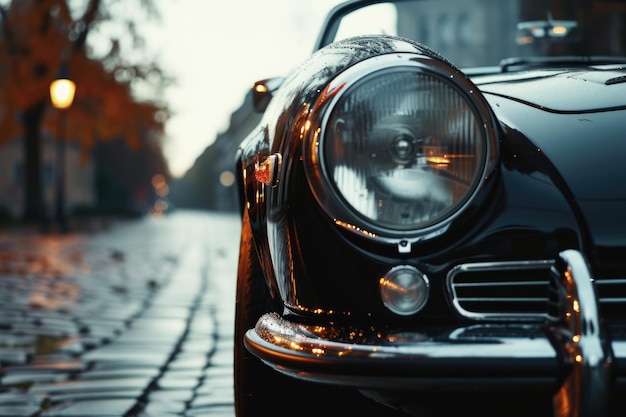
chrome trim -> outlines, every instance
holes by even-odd
[[[247,349],[277,371],[293,377],[318,382],[351,386],[359,388],[409,388],[426,390],[439,389],[458,389],[470,380],[477,386],[492,387],[500,382],[508,386],[531,387],[541,384],[547,390],[558,382],[557,354],[549,338],[543,333],[541,324],[534,324],[530,337],[503,337],[490,330],[492,326],[487,324],[452,327],[449,331],[433,335],[417,332],[385,333],[376,328],[374,335],[366,330],[344,329],[345,333],[337,329],[290,322],[275,313],[269,313],[260,318],[255,328],[246,333],[244,342]],[[515,324],[509,324],[510,334],[521,334],[524,328]],[[512,368],[511,374],[502,375],[503,362]],[[478,326],[484,329],[483,335],[477,335]],[[481,368],[480,375],[475,372],[476,368]]]
[[[612,370],[618,370],[612,348],[616,350],[620,360],[626,357],[626,342],[619,340],[611,344],[600,322],[598,302],[593,279],[583,255],[575,250],[562,251],[550,269],[559,308],[559,319],[551,323],[486,323],[453,326],[433,334],[415,329],[386,334],[382,328],[361,329],[324,327],[291,322],[275,313],[262,315],[255,328],[245,333],[244,342],[247,349],[277,371],[303,380],[363,388],[436,391],[455,390],[474,390],[478,387],[524,392],[525,388],[532,387],[553,394],[553,414],[558,417],[600,417],[608,415]]]
[[[453,306],[457,313],[464,317],[476,320],[512,320],[516,319],[531,320],[542,320],[551,319],[547,307],[544,313],[514,313],[498,312],[492,313],[471,311],[464,307],[464,303],[470,301],[476,301],[488,303],[497,302],[506,302],[543,301],[548,302],[548,291],[543,299],[527,297],[519,298],[476,297],[460,297],[457,290],[461,288],[478,287],[491,288],[498,286],[502,287],[511,286],[532,286],[545,285],[547,291],[550,284],[548,280],[531,282],[521,281],[478,282],[464,283],[455,283],[455,279],[459,273],[470,273],[496,271],[542,270],[547,272],[553,264],[553,260],[531,260],[529,261],[510,261],[469,263],[457,265],[448,272],[446,279],[446,284]]]
[[[626,298],[614,298],[608,299],[604,298],[600,300],[601,305],[602,304],[606,304],[621,303],[626,303]]]
[[[626,279],[596,279],[595,281],[597,285],[613,285],[617,284],[618,285],[622,285],[626,284]]]
[[[567,364],[573,367],[553,400],[555,417],[600,417],[608,414],[608,406],[610,379],[610,368],[613,356],[610,345],[607,341],[603,327],[600,322],[597,296],[592,275],[582,254],[574,250],[567,250],[560,253],[560,258],[552,269],[556,281],[563,320],[562,326],[555,331],[562,341]]]
[[[612,294],[602,293],[602,290],[606,291],[606,289],[616,286],[620,286],[621,293],[623,294],[624,287],[626,287],[626,279],[622,278],[616,278],[600,279],[596,278],[594,282],[600,293],[598,294],[599,298],[600,304],[615,304],[626,303],[626,297],[622,295],[623,296],[613,296]]]

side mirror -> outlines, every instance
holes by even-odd
[[[255,83],[252,89],[252,97],[254,109],[257,113],[263,113],[268,106],[276,90],[281,86],[285,79],[284,77],[275,77],[255,82]]]

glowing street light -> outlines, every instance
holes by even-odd
[[[60,110],[57,141],[56,160],[56,181],[55,185],[56,189],[56,219],[62,233],[67,232],[67,218],[65,210],[65,181],[66,159],[65,155],[66,151],[65,135],[66,121],[66,110],[70,108],[73,102],[76,89],[76,85],[69,77],[67,66],[63,64],[58,78],[52,81],[50,85],[50,96],[52,104],[55,108]]]
[[[75,83],[71,79],[67,78],[60,78],[53,80],[50,86],[50,95],[53,106],[58,109],[62,110],[66,110],[72,105],[75,93],[76,87]]]

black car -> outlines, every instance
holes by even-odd
[[[237,160],[242,222],[235,327],[235,397],[237,416],[417,415],[580,416],[623,415],[626,379],[626,1],[609,0],[392,0],[355,0],[336,6],[327,17],[312,56],[285,78],[268,79],[254,85],[255,106],[264,115],[260,124],[241,144]]]

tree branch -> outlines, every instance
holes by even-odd
[[[92,24],[98,16],[98,12],[100,7],[100,0],[90,0],[84,13],[80,20],[79,32],[74,42],[74,50],[79,50],[83,48],[86,42],[88,33],[90,29]]]
[[[8,18],[8,14],[5,8],[0,5],[0,13],[2,20],[1,22],[2,26],[2,32],[6,40],[8,46],[8,50],[9,54],[13,53],[15,48],[14,41],[14,35],[9,24],[7,24]]]

